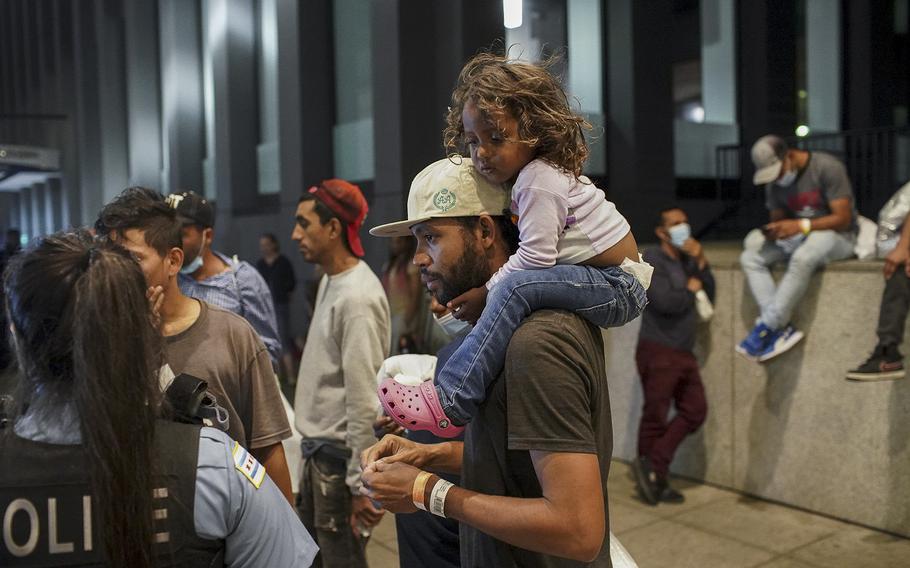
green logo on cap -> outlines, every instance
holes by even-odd
[[[433,199],[433,203],[441,212],[445,212],[453,208],[456,203],[456,195],[447,189],[444,188],[434,194]]]

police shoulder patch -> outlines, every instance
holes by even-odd
[[[248,451],[235,441],[232,452],[235,468],[248,479],[253,486],[258,489],[265,478],[266,470]]]

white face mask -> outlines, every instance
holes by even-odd
[[[680,223],[667,229],[671,242],[676,248],[681,248],[686,241],[691,237],[691,226],[687,223]]]
[[[204,263],[203,258],[203,253],[205,246],[204,238],[201,245],[197,256],[188,264],[184,263],[180,270],[181,274],[189,275],[194,273],[200,269]]]
[[[449,337],[456,337],[470,330],[472,326],[468,323],[457,319],[450,313],[447,313],[440,317],[434,317],[436,324],[440,326]]]
[[[775,182],[775,184],[781,187],[788,187],[792,185],[796,179],[798,175],[796,171],[788,171]]]

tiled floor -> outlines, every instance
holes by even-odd
[[[681,481],[674,483],[686,496],[685,504],[650,507],[637,498],[629,468],[622,462],[614,461],[609,482],[611,528],[641,568],[753,568],[910,568],[910,540],[904,539],[786,507],[746,497],[710,486]],[[398,566],[394,521],[389,514],[375,531],[367,552],[371,568],[390,568]]]

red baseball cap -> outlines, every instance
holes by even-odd
[[[359,257],[365,256],[360,238],[359,231],[368,212],[368,205],[359,187],[344,180],[334,178],[325,180],[318,185],[309,188],[308,192],[334,212],[346,225],[348,242],[353,253]]]

